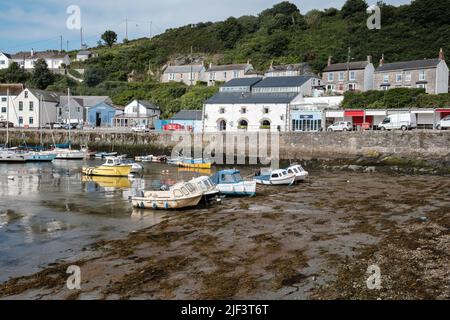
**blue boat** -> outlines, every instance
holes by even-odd
[[[51,162],[55,159],[57,155],[56,153],[40,152],[31,152],[25,155],[26,162]]]
[[[222,194],[232,196],[254,196],[256,193],[256,181],[245,181],[241,176],[238,170],[233,169],[231,170],[223,170],[216,173],[210,178],[217,186],[217,188]]]

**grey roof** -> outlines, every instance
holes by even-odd
[[[260,77],[250,77],[248,78],[236,78],[229,81],[222,85],[220,86],[223,87],[249,87],[254,85],[259,82],[264,78]]]
[[[240,70],[244,70],[250,65],[246,64],[230,64],[226,65],[220,65],[212,66],[207,70],[210,71],[214,72],[217,71],[221,71]]]
[[[220,92],[215,95],[206,101],[205,104],[252,104],[273,103],[286,104],[291,102],[300,94],[296,93],[248,93],[224,92]]]
[[[202,111],[200,110],[181,110],[170,119],[173,120],[202,120]]]
[[[139,104],[143,106],[147,109],[154,110],[159,110],[160,108],[152,103],[152,102],[144,100],[137,100]]]
[[[42,96],[42,101],[58,103],[60,102],[60,97],[64,95],[63,93],[60,93],[42,90],[34,89],[26,89],[29,91],[37,98],[40,100]]]
[[[340,63],[332,64],[329,66],[325,67],[324,72],[337,71],[344,71],[348,69],[351,70],[361,70],[366,68],[366,66],[370,63],[367,61],[353,61],[355,62],[345,63]]]
[[[312,76],[290,76],[286,77],[268,77],[254,85],[254,88],[265,88],[270,87],[268,88],[277,87],[298,87],[302,85],[308,81],[310,79],[314,77]]]
[[[431,68],[435,68],[439,64],[441,60],[439,59],[425,59],[423,60],[419,60],[409,61],[399,62],[384,64],[378,67],[376,70],[382,72],[382,71],[401,70],[410,70],[414,69]]]
[[[74,106],[72,105],[77,104],[82,107],[84,106],[83,99],[71,97],[71,106]],[[68,99],[67,95],[60,97],[60,106],[63,107],[67,106]]]
[[[168,66],[164,71],[164,73],[190,73],[191,71],[194,72],[201,72],[201,70],[205,67],[202,65],[183,65],[181,66]]]
[[[82,100],[82,105],[85,107],[93,107],[103,102],[108,103],[108,104],[112,103],[111,99],[107,96],[72,96],[72,98]]]
[[[76,54],[79,55],[89,55],[93,53],[91,51],[83,50],[84,51],[80,51]]]
[[[13,55],[12,54],[12,59],[59,59],[63,58],[67,56],[67,53],[55,51],[46,51],[42,52],[34,52],[32,57],[30,52],[20,52]]]
[[[12,59],[12,56],[9,54],[4,52],[0,52],[1,53],[7,57],[8,59]]]

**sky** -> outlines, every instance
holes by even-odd
[[[126,31],[126,19],[128,19],[128,38],[133,39],[161,33],[167,29],[182,26],[192,23],[224,20],[230,16],[255,15],[279,2],[274,0],[124,0],[3,0],[0,4],[0,51],[10,53],[21,51],[55,49],[60,49],[62,36],[63,49],[75,50],[81,47],[80,34],[79,29],[68,29],[67,21],[71,15],[67,12],[68,6],[77,5],[80,9],[81,23],[83,31],[83,42],[89,46],[95,46],[101,35],[105,30],[111,29],[118,33],[118,40],[122,41],[125,37]],[[346,0],[297,0],[291,2],[297,5],[303,14],[312,9],[322,9],[332,7],[341,8]],[[410,0],[384,0],[389,4],[397,5],[410,3]],[[375,4],[378,0],[368,0],[368,4]]]

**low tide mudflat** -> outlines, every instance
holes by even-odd
[[[53,299],[333,299],[341,298],[398,299],[448,299],[450,290],[450,190],[450,178],[440,176],[315,170],[311,172],[309,181],[293,187],[258,187],[258,196],[251,198],[227,198],[220,204],[207,208],[173,212],[132,210],[127,200],[133,189],[155,187],[191,177],[195,174],[156,164],[147,165],[144,177],[135,180],[83,181],[79,173],[82,163],[56,163],[45,165],[0,166],[0,298]],[[69,265],[78,265],[81,269],[81,290],[71,291],[66,288],[66,270]],[[370,290],[367,286],[367,267],[378,264],[381,272],[381,290]],[[252,168],[242,168],[243,176],[251,174]],[[16,175],[15,180],[8,180],[7,175]]]

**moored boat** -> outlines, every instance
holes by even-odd
[[[132,166],[131,164],[122,164],[121,158],[108,157],[103,165],[96,167],[83,167],[82,171],[84,175],[93,176],[98,176],[119,177],[126,177],[131,174]]]
[[[30,152],[26,154],[26,161],[29,162],[51,162],[56,159],[57,155],[56,153],[52,153],[45,151],[41,152]]]
[[[169,190],[149,191],[141,191],[139,195],[131,197],[132,206],[136,208],[147,209],[180,209],[198,206],[203,196],[203,192],[197,188],[190,182],[180,182],[169,188]]]
[[[178,166],[187,168],[204,169],[209,169],[213,166],[211,161],[207,159],[203,159],[183,158],[177,164]]]
[[[13,151],[9,150],[0,150],[0,162],[7,163],[22,163],[26,162],[26,156],[23,154],[17,153]]]
[[[85,158],[86,154],[85,152],[78,150],[66,149],[56,148],[52,151],[56,153],[56,159],[61,160],[82,160]]]
[[[212,182],[216,184],[218,189],[222,194],[232,196],[254,196],[256,193],[256,181],[246,181],[240,176],[240,171],[232,169],[234,170],[223,170],[216,173],[211,177]]]
[[[286,170],[280,169],[275,170],[269,169],[261,169],[261,172],[254,177],[254,181],[258,184],[267,185],[292,185],[295,181],[296,176],[292,173],[288,173]]]
[[[216,184],[211,180],[209,176],[201,176],[188,181],[191,183],[197,188],[201,191],[203,192],[203,199],[207,202],[213,199],[218,197],[219,193],[219,189],[218,191]]]
[[[309,174],[308,171],[304,170],[304,169],[301,165],[295,164],[287,168],[286,170],[288,173],[295,174],[295,182],[299,182],[303,181],[307,178]]]

